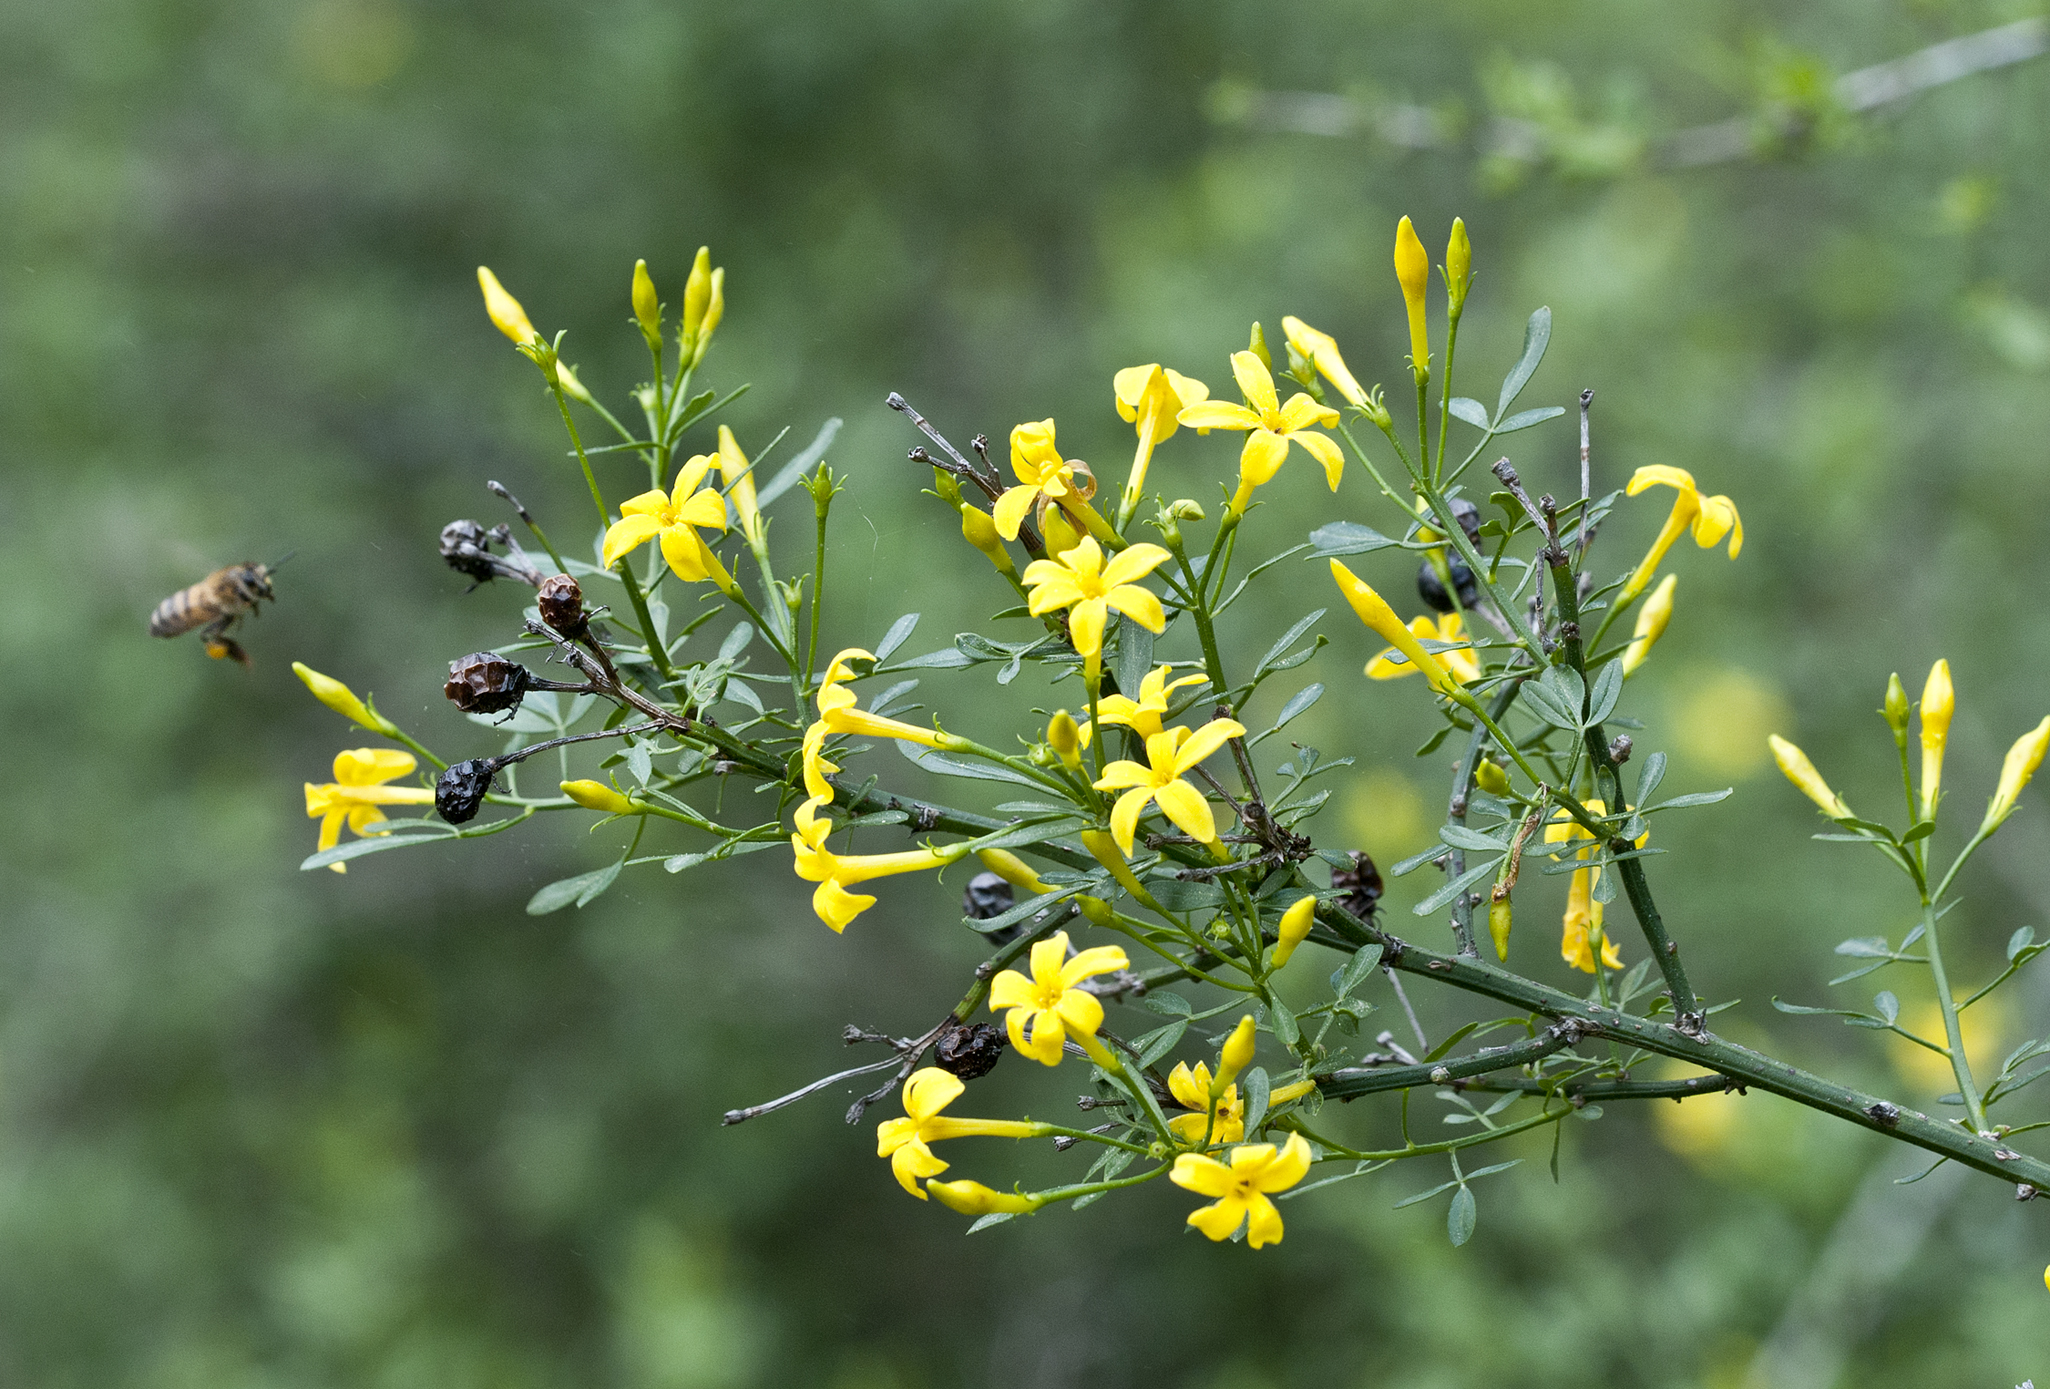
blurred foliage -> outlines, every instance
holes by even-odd
[[[313,839],[295,789],[353,738],[289,676],[294,657],[346,677],[448,747],[474,734],[436,696],[443,660],[504,638],[512,603],[443,569],[432,540],[454,515],[503,520],[481,482],[500,477],[545,518],[581,515],[550,408],[477,305],[473,266],[487,261],[614,399],[639,378],[626,272],[644,254],[673,298],[700,241],[729,268],[721,377],[756,382],[730,418],[748,446],[846,417],[834,463],[856,475],[841,543],[977,566],[907,465],[893,387],[959,437],[1054,413],[1066,445],[1123,466],[1111,371],[1154,359],[1218,382],[1249,321],[1297,311],[1339,338],[1362,377],[1393,379],[1403,337],[1386,246],[1396,216],[1474,228],[1479,275],[1460,358],[1483,383],[1512,358],[1525,311],[1549,302],[1558,328],[1531,405],[1594,385],[1599,476],[1672,462],[1740,501],[1751,537],[1741,562],[1688,555],[1674,624],[1643,680],[1668,706],[1675,773],[1740,794],[1675,832],[1657,872],[1704,986],[1744,1001],[1721,1025],[1926,1103],[1867,1036],[1771,1013],[1770,992],[1822,1002],[1836,939],[1903,928],[1874,867],[1807,842],[1814,816],[1761,767],[1765,731],[1795,734],[1850,798],[1880,803],[1893,773],[1875,710],[1887,672],[1950,657],[1961,692],[1950,783],[1990,784],[2001,749],[2043,710],[2050,369],[2050,61],[1957,82],[1768,158],[1656,173],[1629,154],[1661,128],[1816,100],[1829,75],[2030,12],[1980,0],[1633,8],[1475,3],[1448,10],[1315,0],[1282,9],[1199,0],[538,5],[524,0],[10,0],[0,8],[0,531],[21,596],[1,699],[9,792],[0,813],[0,1381],[56,1386],[1001,1385],[1733,1385],[1818,1279],[1862,1184],[1920,1170],[1913,1157],[1761,1096],[1686,1130],[1620,1110],[1570,1133],[1554,1188],[1540,1146],[1484,1195],[1479,1236],[1459,1251],[1404,1188],[1364,1181],[1291,1206],[1289,1242],[1264,1254],[1181,1239],[1182,1203],[1165,1191],[987,1233],[904,1200],[831,1098],[724,1132],[716,1116],[834,1067],[845,1021],[911,1031],[973,955],[944,888],[898,893],[842,940],[820,928],[774,855],[707,877],[626,884],[582,912],[525,917],[530,892],[611,852],[542,835],[367,860],[346,877],[293,871]],[[1886,1187],[1877,1218],[1916,1232],[1897,1277],[1854,1300],[1820,1342],[1860,1384],[2011,1383],[2042,1370],[2042,1215],[1991,1183]],[[1507,104],[1575,135],[1513,179],[1483,155],[1218,124],[1218,87],[1375,92],[1448,112]],[[1444,759],[1410,760],[1425,713],[1348,673],[1366,653],[1342,645],[1319,659],[1334,688],[1299,735],[1363,759],[1345,821],[1377,855],[1417,848],[1434,819]],[[275,608],[245,630],[253,674],[142,635],[155,601],[221,563],[296,550]],[[1969,971],[2050,902],[2050,835],[2039,797],[1988,852],[1954,921]],[[932,567],[878,562],[828,624],[864,642],[909,608],[937,646],[963,601]],[[1306,483],[1255,514],[1275,548],[1338,512]],[[1190,440],[1155,461],[1158,486],[1227,475],[1232,443]],[[1561,423],[1514,450],[1527,478],[1564,478],[1573,444]],[[1656,528],[1662,503],[1611,525],[1618,568]],[[1517,948],[1548,949],[1531,912]]]

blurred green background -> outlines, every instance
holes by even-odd
[[[1737,500],[1748,526],[1743,558],[1678,550],[1679,616],[1628,699],[1683,790],[1738,786],[1726,805],[1671,822],[1655,878],[1728,1032],[1921,1104],[1946,1086],[1832,1022],[1774,1014],[1769,995],[1862,1005],[1864,984],[1826,991],[1838,938],[1904,929],[1909,904],[1876,864],[1807,840],[1815,818],[1762,760],[1767,730],[1795,735],[1857,806],[1891,806],[1884,677],[1949,656],[1961,695],[1948,785],[1975,806],[2010,739],[2045,712],[2050,300],[2050,59],[1980,74],[1864,115],[1832,104],[1835,75],[2037,12],[1978,0],[1776,5],[1078,3],[353,0],[5,0],[0,20],[0,531],[13,581],[0,818],[0,1383],[47,1386],[931,1386],[2006,1385],[2047,1371],[2044,1214],[1986,1178],[1895,1187],[1916,1156],[1762,1097],[1570,1124],[1556,1187],[1538,1140],[1483,1188],[1478,1236],[1449,1249],[1440,1203],[1390,1210],[1443,1176],[1416,1163],[1287,1206],[1288,1241],[1261,1254],[1183,1236],[1184,1195],[1162,1188],[964,1238],[958,1217],[905,1200],[834,1096],[731,1130],[717,1116],[845,1064],[843,1024],[922,1029],[978,958],[947,885],[904,878],[843,938],[819,927],[779,854],[674,879],[646,868],[582,911],[526,916],[537,886],[608,862],[619,839],[557,818],[487,843],[373,856],[345,876],[296,871],[314,841],[297,789],[362,737],[304,695],[292,659],[344,677],[451,757],[496,748],[437,697],[443,661],[509,639],[521,599],[501,586],[469,594],[433,551],[443,521],[509,519],[481,484],[498,477],[580,548],[589,506],[533,373],[484,320],[472,272],[487,261],[615,406],[645,369],[625,294],[638,255],[674,301],[701,241],[726,265],[729,308],[708,375],[755,386],[727,417],[749,448],[844,417],[833,642],[872,644],[900,611],[923,610],[922,651],[1006,602],[903,456],[914,437],[880,402],[899,388],[958,439],[1054,414],[1065,446],[1121,479],[1131,436],[1109,407],[1113,370],[1158,359],[1223,388],[1249,322],[1297,313],[1338,336],[1364,380],[1395,380],[1404,345],[1388,245],[1403,212],[1437,249],[1454,213],[1472,227],[1479,279],[1461,343],[1462,389],[1490,400],[1533,306],[1554,308],[1555,346],[1525,405],[1595,389],[1597,479],[1670,462]],[[1359,679],[1371,643],[1347,619],[1307,675],[1333,690],[1291,733],[1359,758],[1324,819],[1326,841],[1397,858],[1429,841],[1445,758],[1412,759],[1430,716],[1414,688]],[[1971,976],[2050,907],[2050,822],[2039,793],[1985,855],[1950,926]],[[142,632],[155,601],[221,563],[296,550],[275,607],[244,631],[252,673]],[[1245,553],[1267,555],[1336,516],[1392,525],[1356,469],[1335,500],[1301,461],[1264,492]],[[998,700],[986,666],[922,689],[954,727],[1051,695],[1028,679]],[[976,1089],[980,1113],[1060,1113],[1072,1084],[1010,1062]],[[1237,442],[1179,437],[1154,462],[1155,485],[1208,500]],[[1555,980],[1556,884],[1520,897],[1516,963]],[[1242,650],[1332,595],[1303,569],[1247,610]],[[1528,479],[1564,491],[1574,444],[1564,421],[1505,441]],[[959,1176],[1060,1178],[1073,1160],[991,1146],[951,1152]],[[1600,553],[1620,573],[1664,515],[1660,493],[1611,522]],[[1730,158],[1682,166],[1670,133],[1735,118]],[[2020,989],[1996,1030],[2011,1043],[2040,1028],[2050,997]],[[1396,930],[1443,932],[1406,914],[1424,874],[1390,892]],[[1432,1029],[1478,1014],[1462,999],[1427,999]],[[1362,569],[1399,593],[1404,566],[1378,555]]]

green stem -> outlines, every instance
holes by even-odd
[[[1960,1025],[1959,1015],[1942,956],[1939,938],[1939,925],[1932,903],[1926,899],[1922,906],[1923,942],[1944,1024],[1949,1058],[1974,1132],[1985,1132],[1988,1128],[1983,1101],[1972,1072]]]
[[[599,515],[601,527],[609,526],[611,518],[599,488],[578,431],[568,407],[566,394],[552,371],[550,377],[551,390],[566,428],[570,436],[584,477]]]

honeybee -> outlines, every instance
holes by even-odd
[[[270,576],[284,561],[273,564],[246,563],[224,567],[160,602],[149,619],[150,635],[169,639],[200,628],[208,655],[214,659],[231,658],[247,668],[251,661],[241,645],[226,636],[226,632],[246,614],[256,612],[260,601],[275,599]]]

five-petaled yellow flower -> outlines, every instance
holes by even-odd
[[[1319,404],[1306,393],[1297,392],[1282,406],[1269,368],[1251,350],[1233,353],[1230,364],[1247,404],[1240,405],[1221,400],[1200,402],[1182,409],[1179,423],[1200,429],[1219,428],[1249,432],[1241,454],[1239,483],[1228,509],[1233,517],[1243,512],[1255,488],[1272,479],[1290,453],[1290,444],[1299,444],[1323,466],[1331,491],[1337,491],[1344,465],[1343,454],[1335,440],[1310,428],[1314,425],[1329,426],[1338,423],[1338,411]]]
[[[1735,559],[1741,551],[1743,536],[1741,520],[1734,504],[1728,496],[1702,496],[1688,471],[1665,465],[1647,465],[1636,470],[1626,487],[1627,494],[1634,497],[1654,486],[1671,486],[1678,491],[1672,510],[1642,562],[1626,583],[1617,601],[1626,603],[1647,587],[1669,547],[1690,527],[1697,545],[1704,549],[1713,548],[1728,534],[1730,558]]]
[[[343,824],[360,837],[384,832],[372,828],[387,818],[378,807],[395,804],[433,805],[435,793],[429,788],[388,786],[381,784],[414,771],[417,764],[413,755],[394,749],[360,748],[339,752],[333,763],[334,782],[325,785],[303,784],[308,817],[322,820],[316,850],[325,851],[337,845]],[[339,862],[327,865],[337,872],[345,872],[346,865]]]
[[[861,710],[854,692],[846,687],[846,682],[855,678],[849,664],[856,659],[874,661],[874,655],[862,648],[849,648],[841,651],[833,659],[816,695],[820,723],[829,733],[863,735],[905,740],[936,748],[958,748],[963,741],[939,732]]]
[[[1599,866],[1575,869],[1571,877],[1567,906],[1563,920],[1561,955],[1567,962],[1583,972],[1595,973],[1595,965],[1591,939],[1596,932],[1602,932],[1601,964],[1608,969],[1621,969],[1622,963],[1614,941],[1603,930],[1604,905],[1591,895],[1601,872]],[[1562,813],[1546,829],[1545,843],[1559,843],[1588,837],[1586,829]],[[1596,815],[1606,814],[1604,802],[1596,799],[1584,803]],[[1577,850],[1576,859],[1586,860],[1592,848],[1592,843]],[[1640,847],[1649,834],[1637,840]]]
[[[873,897],[848,891],[848,885],[879,877],[948,866],[968,851],[964,844],[875,855],[838,855],[823,846],[834,828],[832,820],[818,815],[819,808],[832,802],[830,796],[815,796],[802,802],[794,815],[795,831],[792,836],[795,872],[801,879],[818,883],[813,899],[814,912],[837,934],[877,900]]]
[[[709,470],[720,460],[716,454],[695,456],[679,470],[672,492],[666,494],[658,489],[645,492],[621,504],[621,519],[610,526],[604,538],[602,561],[607,568],[650,539],[659,537],[662,553],[671,571],[681,580],[695,582],[711,578],[727,593],[735,592],[733,578],[698,534],[699,528],[727,529],[727,504],[715,489],[702,487]]]
[[[1215,1242],[1227,1239],[1244,1223],[1247,1227],[1247,1242],[1255,1249],[1280,1241],[1284,1233],[1282,1218],[1269,1195],[1295,1187],[1307,1173],[1313,1158],[1308,1144],[1301,1134],[1291,1134],[1280,1150],[1271,1144],[1242,1144],[1229,1152],[1229,1165],[1202,1154],[1184,1153],[1177,1158],[1169,1177],[1176,1185],[1216,1200],[1190,1214],[1187,1222]]]
[[[1453,649],[1439,650],[1435,657],[1451,677],[1463,685],[1478,679],[1482,673],[1480,663],[1469,646],[1464,645],[1468,640],[1461,615],[1455,612],[1441,615],[1435,622],[1428,616],[1419,616],[1411,621],[1407,629],[1414,637],[1453,645]],[[1380,680],[1395,679],[1418,673],[1420,668],[1392,645],[1375,656],[1368,664],[1365,672],[1370,679]]]
[[[1208,398],[1209,392],[1206,384],[1154,363],[1122,369],[1114,375],[1114,393],[1120,417],[1136,426],[1137,444],[1133,465],[1121,503],[1120,512],[1127,517],[1136,506],[1143,490],[1152,453],[1157,445],[1177,431],[1179,411]]]
[[[1143,740],[1161,732],[1170,697],[1175,690],[1187,685],[1207,684],[1207,676],[1195,674],[1168,683],[1171,666],[1162,665],[1142,677],[1138,700],[1120,694],[1106,696],[1099,702],[1098,713],[1101,724],[1128,727]]]
[[[992,982],[990,996],[991,1011],[1006,1011],[1005,1023],[1012,1046],[1021,1054],[1051,1067],[1060,1063],[1064,1042],[1071,1037],[1094,1057],[1108,1054],[1095,1035],[1103,1020],[1103,1008],[1096,996],[1077,986],[1086,978],[1128,968],[1128,955],[1117,946],[1098,946],[1078,952],[1072,959],[1067,958],[1069,942],[1066,932],[1059,932],[1033,945],[1030,954],[1031,977],[1014,970],[1001,971]]]
[[[1168,1079],[1170,1094],[1184,1108],[1193,1112],[1171,1118],[1168,1125],[1171,1132],[1184,1143],[1202,1143],[1208,1131],[1209,1142],[1217,1144],[1237,1144],[1244,1136],[1244,1106],[1236,1083],[1227,1085],[1217,1100],[1214,1126],[1208,1113],[1212,1075],[1208,1062],[1200,1061],[1192,1068],[1185,1062],[1178,1062]]]
[[[883,1121],[878,1128],[878,1156],[890,1158],[894,1175],[907,1192],[921,1200],[928,1199],[918,1183],[947,1169],[949,1164],[935,1156],[927,1145],[931,1142],[958,1137],[981,1136],[1020,1138],[1037,1136],[1043,1126],[1023,1121],[943,1117],[939,1112],[965,1090],[964,1082],[950,1072],[935,1066],[917,1070],[904,1084],[902,1098],[907,1116]]]
[[[1148,767],[1126,759],[1109,764],[1095,785],[1098,790],[1125,790],[1111,809],[1110,828],[1119,848],[1128,856],[1133,852],[1137,824],[1149,801],[1156,804],[1167,818],[1197,842],[1219,849],[1215,819],[1205,797],[1183,777],[1230,739],[1244,735],[1245,727],[1232,719],[1217,719],[1194,731],[1178,726],[1146,739]]]
[[[1050,419],[1015,426],[1011,434],[1011,463],[1020,484],[1007,489],[995,502],[992,515],[997,531],[1006,540],[1017,540],[1021,525],[1037,499],[1043,495],[1082,519],[1087,505],[1080,492],[1074,475],[1075,460],[1063,460],[1056,445],[1054,420]]]
[[[1103,634],[1109,611],[1116,610],[1156,635],[1165,628],[1165,616],[1159,597],[1136,583],[1171,556],[1164,548],[1148,543],[1133,544],[1104,563],[1103,552],[1093,537],[1085,537],[1056,559],[1038,560],[1028,566],[1022,580],[1032,590],[1028,609],[1035,616],[1068,607],[1070,640],[1085,662],[1085,679],[1093,688],[1099,677]]]

